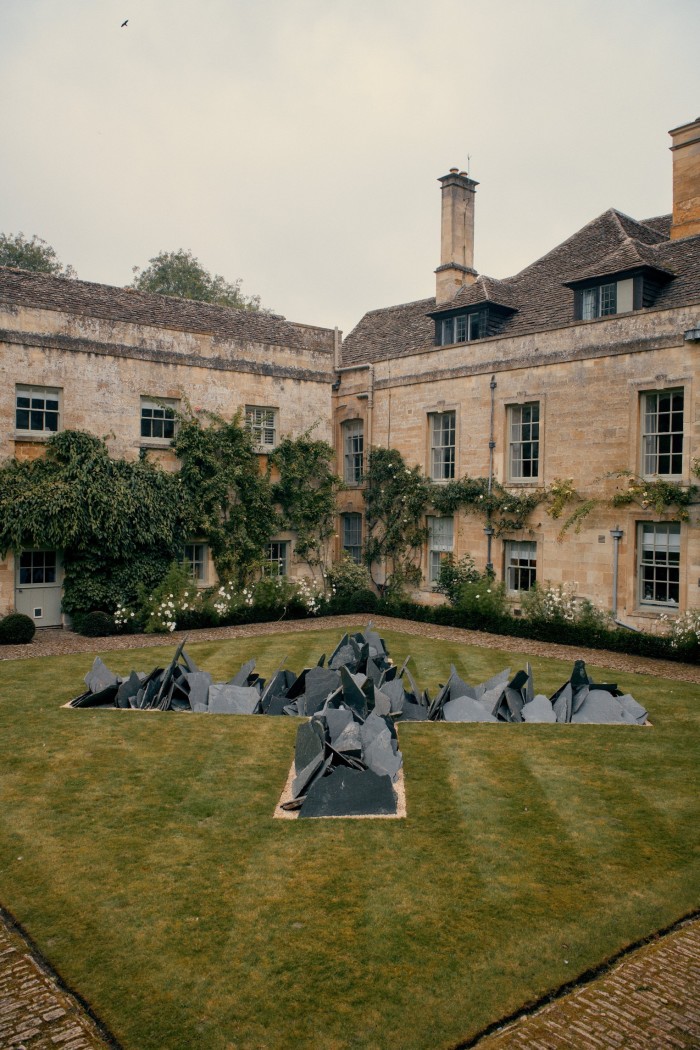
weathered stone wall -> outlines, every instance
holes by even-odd
[[[61,429],[82,429],[106,438],[112,456],[136,460],[142,447],[147,448],[149,457],[174,470],[177,464],[173,453],[161,443],[140,438],[141,397],[170,399],[229,418],[249,404],[278,409],[278,436],[298,436],[315,424],[314,436],[332,443],[331,398],[334,334],[331,330],[295,325],[294,332],[305,344],[292,347],[222,340],[214,335],[35,308],[0,305],[0,456],[30,459],[44,454],[45,440],[20,438],[15,432],[15,389],[16,383],[55,388],[61,391]],[[14,602],[14,563],[11,553],[0,562],[0,616],[12,609]],[[291,564],[292,573],[304,573],[305,567]]]
[[[699,481],[691,472],[692,461],[700,457],[700,409],[697,402],[698,344],[684,341],[683,333],[697,323],[694,310],[653,311],[580,323],[529,337],[493,338],[375,364],[370,426],[374,445],[399,449],[408,463],[430,474],[429,413],[452,411],[456,412],[456,476],[488,476],[491,417],[491,376],[495,379],[493,425],[495,478],[515,492],[523,492],[569,478],[582,497],[607,499],[627,481],[604,476],[621,469],[641,474],[641,393],[681,387],[685,393],[684,482]],[[531,529],[493,541],[492,559],[499,579],[503,577],[505,539],[536,540],[538,581],[575,584],[577,593],[608,609],[612,604],[613,544],[609,531],[618,524],[624,534],[619,547],[618,616],[636,626],[647,626],[658,617],[659,609],[640,608],[637,596],[637,523],[672,519],[636,505],[614,509],[602,503],[584,521],[579,536],[571,530],[559,540],[560,525],[573,507],[569,506],[560,521],[553,521],[541,505],[531,517]],[[534,485],[508,483],[508,405],[536,401],[540,404],[540,473]],[[681,525],[681,568],[680,609],[700,608],[700,520],[697,505],[690,510],[691,521]],[[482,569],[487,562],[483,517],[461,513],[455,522],[455,557],[470,552]],[[338,400],[345,418],[367,417],[368,369],[344,372]],[[361,510],[361,493],[344,493],[345,509]],[[427,582],[421,598],[428,598]]]

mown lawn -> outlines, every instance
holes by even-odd
[[[408,811],[405,821],[281,821],[271,819],[292,759],[297,722],[293,719],[65,710],[60,705],[79,692],[92,657],[80,656],[0,663],[0,901],[21,922],[65,981],[84,997],[127,1050],[192,1050],[196,1048],[447,1048],[694,909],[699,901],[696,787],[699,687],[591,668],[600,680],[616,680],[649,708],[654,727],[401,725]],[[252,651],[261,674],[270,674],[284,656],[295,671],[332,649],[341,629],[188,646],[194,658],[218,680],[229,677]],[[433,691],[454,660],[463,676],[476,682],[507,666],[524,666],[513,654],[385,633],[394,660],[412,652],[417,681]],[[171,658],[173,646],[105,655],[116,671],[146,670]],[[569,676],[570,664],[534,659],[537,690],[550,692]]]

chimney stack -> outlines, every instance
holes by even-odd
[[[477,274],[473,267],[474,245],[474,203],[477,183],[465,173],[454,167],[449,174],[438,179],[442,186],[441,247],[440,265],[436,271],[436,302],[442,303],[452,299],[460,288],[475,281]]]
[[[673,214],[670,234],[671,240],[700,234],[700,117],[693,122],[669,131],[673,143],[670,148],[673,155]]]

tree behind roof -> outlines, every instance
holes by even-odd
[[[189,250],[180,249],[173,252],[161,252],[149,260],[149,264],[143,271],[138,267],[132,268],[135,276],[131,286],[140,291],[202,301],[238,309],[260,311],[260,296],[247,297],[240,291],[241,279],[229,283],[221,275],[213,275],[206,271]]]
[[[69,265],[64,266],[59,260],[53,247],[35,235],[27,239],[21,231],[18,235],[0,234],[0,265],[9,267],[18,268],[60,277],[75,278],[77,274],[74,268]]]

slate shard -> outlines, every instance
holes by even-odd
[[[299,819],[319,817],[384,816],[396,815],[397,809],[397,800],[390,777],[378,775],[371,770],[360,770],[339,766],[330,775],[316,780],[309,789],[304,803],[299,814]]]
[[[95,657],[91,670],[86,675],[84,679],[89,691],[93,693],[97,693],[111,686],[118,686],[119,682],[118,676],[107,668],[100,657]]]

